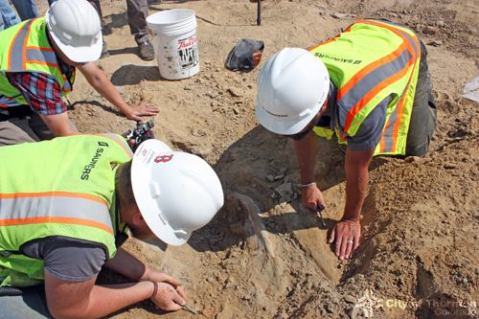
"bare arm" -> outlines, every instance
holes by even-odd
[[[301,183],[308,186],[302,186],[302,202],[303,206],[313,211],[323,208],[326,206],[321,192],[314,181],[316,156],[318,150],[315,133],[311,131],[310,133],[300,140],[294,140],[294,145],[300,171],[301,179]]]
[[[343,220],[352,220],[359,221],[362,207],[368,191],[368,179],[369,175],[368,168],[373,154],[373,150],[369,151],[350,151],[349,148],[346,152],[345,166],[346,180],[346,202]]]
[[[175,311],[181,309],[181,305],[185,304],[185,295],[183,290],[180,286],[176,287],[166,281],[156,280],[155,275],[160,279],[161,273],[152,273],[151,279],[141,281],[133,283],[99,286],[101,285],[95,285],[96,277],[83,282],[70,282],[59,279],[51,275],[46,271],[44,272],[45,282],[45,290],[48,308],[51,314],[56,318],[74,319],[81,318],[98,318],[103,317],[129,306],[149,298],[160,308],[165,311]],[[131,266],[120,267],[117,263],[114,267],[122,273],[134,275],[139,271],[141,262],[137,260],[138,264]],[[133,261],[128,257],[124,257],[127,255],[123,255],[116,261]]]
[[[301,179],[301,184],[306,184],[314,182],[314,177],[315,161],[317,153],[317,145],[315,135],[313,132],[311,132],[303,138],[299,140],[295,140],[293,141],[296,154],[300,171]]]
[[[154,283],[148,281],[130,284],[126,284],[106,286],[99,286],[95,285],[96,277],[84,282],[69,282],[58,279],[45,271],[45,289],[49,311],[56,318],[97,318],[105,316],[128,306],[149,298],[152,296],[154,289]]]
[[[108,261],[105,265],[108,268],[134,281],[149,281],[164,282],[170,284],[179,292],[182,297],[185,297],[185,294],[181,287],[180,283],[173,277],[161,272],[156,271],[152,269],[122,248],[119,248],[114,258]]]
[[[105,264],[106,267],[132,280],[137,281],[141,281],[147,272],[147,266],[142,262],[132,255],[127,252],[122,248],[118,248],[117,253],[114,257]]]
[[[134,108],[126,103],[118,91],[100,68],[95,63],[91,62],[78,66],[78,70],[82,73],[93,88],[104,97],[129,119],[138,121],[142,120],[142,116],[153,116],[157,114],[159,110],[155,107],[149,106],[137,106]]]
[[[345,169],[346,175],[346,202],[344,214],[342,219],[334,228],[331,233],[330,242],[335,244],[335,253],[342,260],[351,257],[352,253],[359,245],[361,233],[360,216],[363,204],[367,194],[368,186],[368,167],[373,155],[373,150],[367,151],[352,151],[348,149],[346,152]]]
[[[53,115],[40,115],[41,119],[43,120],[54,136],[66,136],[78,134],[77,130],[73,123],[69,120],[68,113],[64,111],[64,113]]]

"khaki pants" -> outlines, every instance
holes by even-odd
[[[146,18],[148,15],[148,0],[126,0],[127,8],[127,16],[131,34],[134,35],[136,42],[139,44],[147,40],[148,40],[148,31],[147,27]],[[102,11],[101,7],[100,0],[88,0],[95,8],[99,15],[102,19]]]
[[[0,146],[12,145],[43,140],[47,140],[53,138],[52,134],[38,114],[34,113],[30,115],[18,118],[13,118],[6,120],[0,120]]]
[[[421,47],[422,51],[421,60],[412,113],[411,117],[406,146],[406,156],[422,156],[426,154],[429,148],[430,143],[436,127],[437,121],[437,111],[433,95],[432,94],[432,85],[427,62],[427,49],[421,41]]]

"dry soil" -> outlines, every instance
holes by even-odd
[[[127,243],[128,248],[145,261],[180,278],[187,290],[191,306],[200,312],[195,316],[185,311],[160,315],[148,301],[118,314],[114,318],[215,318],[220,319],[251,318],[478,318],[479,254],[478,250],[479,218],[479,105],[461,98],[463,84],[479,75],[479,0],[430,0],[426,1],[396,0],[289,0],[263,0],[263,25],[256,26],[256,4],[246,0],[163,1],[151,4],[149,12],[177,8],[191,8],[197,13],[201,72],[192,78],[180,81],[161,80],[155,61],[146,64],[136,56],[134,39],[128,33],[125,0],[103,1],[110,56],[98,62],[129,103],[153,103],[162,110],[155,120],[155,135],[173,147],[200,155],[215,167],[223,183],[227,197],[226,204],[211,224],[195,233],[190,242],[183,247],[162,249],[133,240]],[[371,166],[370,189],[363,212],[363,241],[351,261],[341,263],[336,259],[326,241],[328,230],[340,218],[344,200],[343,154],[336,144],[318,140],[321,149],[317,166],[317,178],[328,204],[325,214],[328,228],[322,228],[315,217],[301,210],[293,184],[298,181],[298,172],[292,147],[286,139],[276,137],[256,125],[254,114],[257,70],[247,73],[232,73],[223,67],[225,57],[232,46],[242,37],[266,41],[263,61],[280,48],[291,46],[307,47],[337,33],[358,17],[385,18],[403,23],[415,30],[427,45],[429,63],[438,109],[438,127],[430,153],[425,158],[392,159],[378,157]],[[82,132],[123,132],[134,124],[112,111],[112,107],[86,84],[81,76],[71,97],[71,117]]]

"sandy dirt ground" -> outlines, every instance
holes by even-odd
[[[195,233],[188,245],[163,249],[132,240],[126,246],[140,258],[181,279],[188,292],[190,305],[200,313],[196,316],[184,311],[161,315],[148,301],[118,314],[114,318],[211,318],[222,319],[245,318],[478,318],[479,302],[479,198],[479,105],[461,98],[463,84],[479,75],[479,0],[431,0],[425,1],[373,0],[264,0],[263,5],[263,26],[256,26],[256,5],[247,0],[161,1],[150,6],[151,13],[171,8],[191,8],[197,13],[201,68],[200,74],[182,81],[161,80],[155,61],[146,64],[135,55],[135,44],[127,25],[125,0],[102,1],[108,33],[105,37],[111,54],[99,62],[129,103],[151,103],[160,107],[161,113],[155,120],[155,135],[173,147],[200,155],[214,166],[222,180],[227,198],[225,206],[211,224]],[[371,168],[370,189],[363,212],[363,242],[351,261],[341,263],[335,258],[326,240],[329,230],[341,216],[344,200],[343,154],[337,145],[318,140],[321,149],[317,166],[317,178],[328,204],[325,214],[328,227],[322,228],[317,219],[301,209],[296,191],[292,186],[299,177],[292,147],[287,140],[274,136],[256,125],[254,114],[257,70],[247,73],[234,73],[223,69],[224,60],[231,47],[242,37],[266,41],[263,61],[280,48],[291,46],[307,47],[337,33],[358,17],[386,18],[406,24],[416,31],[427,45],[428,59],[438,106],[438,126],[431,152],[424,158],[393,159],[377,158]],[[123,132],[134,124],[120,116],[80,77],[71,98],[73,109],[70,114],[82,132]]]

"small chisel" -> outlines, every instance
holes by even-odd
[[[197,315],[198,313],[197,311],[190,306],[186,304],[184,304],[183,306],[182,304],[182,309],[193,314]]]
[[[317,206],[316,213],[319,219],[320,219],[320,223],[322,227],[326,228],[327,226],[322,216],[322,211],[326,208],[322,205],[321,204],[317,204]]]

